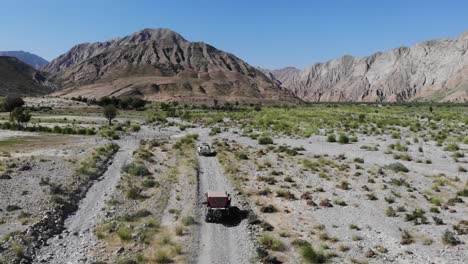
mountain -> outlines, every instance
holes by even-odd
[[[0,51],[0,56],[6,56],[15,57],[20,60],[32,66],[37,69],[38,69],[44,66],[48,63],[48,61],[37,55],[28,52],[20,51]]]
[[[300,72],[284,70],[270,71],[276,79],[280,80],[284,87],[290,90],[295,95],[305,101],[314,102],[394,102],[417,101],[458,102],[468,102],[468,31],[454,39],[440,39],[423,42],[411,47],[402,47],[384,52],[378,52],[367,57],[360,57],[346,56],[323,63],[316,64]]]
[[[190,42],[179,34],[168,29],[145,29],[125,37],[102,42],[80,44],[74,47],[69,51],[50,62],[43,69],[51,74],[51,79],[63,88],[54,95],[70,97],[79,95],[87,97],[118,96],[139,96],[149,100],[162,101],[175,101],[195,103],[211,103],[215,100],[222,102],[231,102],[238,101],[246,103],[263,102],[290,102],[298,100],[291,93],[266,76],[262,72],[246,63],[232,54],[224,52],[202,42]]]
[[[39,71],[27,64],[14,57],[0,56],[0,96],[14,95],[23,96],[29,96],[44,95],[52,92],[54,86],[47,81],[45,75]]]
[[[289,79],[292,76],[302,71],[294,67],[286,67],[284,68],[272,70],[259,68],[263,73],[272,79],[281,83],[283,83]]]

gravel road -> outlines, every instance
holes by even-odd
[[[60,234],[48,240],[47,246],[41,248],[37,253],[33,263],[39,263],[62,264],[67,263],[71,264],[80,263],[88,263],[92,261],[87,259],[87,257],[97,243],[97,239],[93,232],[94,228],[103,216],[103,209],[107,200],[110,199],[111,195],[120,179],[120,173],[122,166],[131,160],[133,151],[137,148],[141,139],[153,138],[166,135],[164,133],[144,128],[137,134],[128,136],[121,140],[115,141],[120,147],[111,164],[98,182],[95,183],[89,190],[86,196],[80,203],[78,211],[65,221],[65,230]]]
[[[215,263],[250,263],[253,256],[253,252],[254,246],[250,239],[248,232],[246,220],[242,221],[238,226],[228,226],[218,223],[206,223],[204,220],[204,208],[200,206],[200,225],[198,242],[199,244],[198,255],[195,262],[204,264]],[[199,204],[204,200],[204,193],[210,191],[226,191],[231,194],[235,193],[229,181],[224,175],[220,165],[215,157],[199,157],[200,170],[199,181],[200,186],[199,195]],[[236,197],[233,195],[232,205],[237,205]],[[200,135],[205,142],[209,141],[207,136]]]

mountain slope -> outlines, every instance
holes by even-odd
[[[209,103],[215,101],[268,102],[283,102],[296,101],[289,91],[285,90],[258,70],[231,54],[219,50],[202,42],[189,42],[177,33],[167,29],[146,29],[125,37],[102,42],[79,44],[44,67],[45,70],[52,74],[52,79],[64,88],[55,94],[62,96],[74,96],[99,97],[107,95],[118,96],[134,95],[143,97],[149,100],[164,101],[178,101],[196,103]]]
[[[290,79],[291,77],[292,76],[302,71],[294,67],[286,67],[284,68],[272,70],[266,69],[260,69],[262,72],[273,80],[278,81],[282,84],[283,83]]]
[[[455,39],[442,39],[423,42],[409,48],[403,47],[384,52],[379,52],[367,57],[358,57],[346,56],[323,63],[316,64],[300,72],[293,72],[281,77],[272,71],[273,75],[278,79],[282,79],[283,86],[290,90],[301,99],[311,102],[337,101],[364,102],[398,102],[418,100],[422,101],[461,102],[468,101],[468,32]]]
[[[35,68],[38,69],[44,66],[48,63],[48,61],[37,55],[28,52],[20,51],[0,51],[0,56],[6,56],[15,57],[25,63],[30,65]]]
[[[53,91],[53,87],[46,79],[45,75],[32,67],[16,58],[12,57],[0,56],[0,96],[14,95],[23,96],[45,95]]]

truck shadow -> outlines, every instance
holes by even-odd
[[[217,222],[219,224],[221,224],[227,227],[231,227],[238,226],[242,221],[243,220],[247,218],[249,214],[249,211],[247,210],[243,210],[237,207],[238,206],[235,206],[231,207],[230,215],[226,217],[222,220]]]

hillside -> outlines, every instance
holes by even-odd
[[[367,57],[360,57],[346,56],[323,63],[316,64],[300,72],[292,71],[284,75],[285,70],[270,71],[283,85],[301,99],[311,102],[323,102],[327,101],[342,102],[393,102],[416,101],[461,102],[468,102],[468,32],[454,39],[441,39],[423,42],[411,47],[402,47],[384,52],[379,52]]]
[[[37,55],[28,52],[20,51],[0,51],[0,56],[6,56],[15,57],[20,60],[27,64],[28,64],[37,69],[38,69],[44,66],[48,63],[48,61]]]
[[[47,81],[44,74],[25,63],[13,57],[0,56],[0,96],[12,95],[27,96],[44,95],[49,93],[53,90],[53,86]]]
[[[68,97],[81,95],[87,97],[99,97],[107,95],[118,96],[141,96],[148,100],[163,101],[175,101],[195,103],[213,103],[215,99],[220,102],[233,102],[237,101],[246,103],[265,102],[290,102],[296,100],[289,92],[266,76],[260,71],[233,55],[222,51],[202,42],[190,42],[177,33],[167,29],[146,29],[125,37],[102,42],[80,44],[51,62],[43,68],[52,75],[52,80],[59,84],[63,89],[55,94]]]

